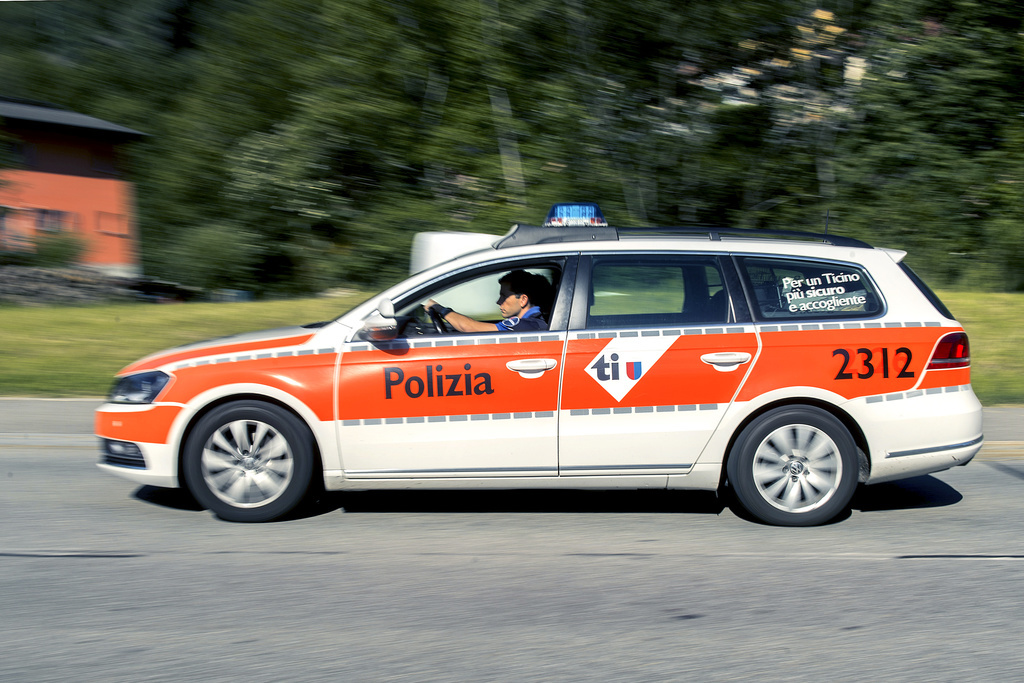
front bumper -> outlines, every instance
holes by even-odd
[[[101,456],[97,466],[101,469],[126,479],[145,485],[173,488],[179,486],[176,453],[172,445],[167,443],[170,438],[172,424],[183,408],[177,405],[157,404],[134,405],[106,403],[98,409],[95,417],[94,432],[100,438]]]

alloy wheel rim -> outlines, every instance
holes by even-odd
[[[213,432],[204,446],[201,461],[202,475],[210,491],[222,501],[235,507],[252,508],[268,504],[279,497],[286,489],[292,478],[294,466],[294,457],[286,438],[270,424],[256,420],[236,420],[223,425]]]
[[[752,468],[754,484],[764,500],[777,509],[793,513],[801,513],[820,508],[834,495],[842,479],[842,461],[839,448],[833,439],[824,431],[811,425],[800,424],[781,427],[773,431],[764,438],[755,451]]]

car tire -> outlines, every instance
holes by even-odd
[[[240,522],[263,522],[280,518],[296,508],[305,498],[309,490],[314,470],[314,452],[311,433],[303,422],[287,410],[273,404],[257,401],[238,401],[219,406],[201,418],[187,439],[184,455],[184,473],[187,487],[198,502],[224,520]]]
[[[811,526],[828,522],[845,510],[857,486],[859,468],[856,446],[850,433],[840,420],[824,410],[809,406],[789,406],[770,411],[760,416],[743,429],[730,451],[727,467],[728,480],[736,501],[748,513],[762,522],[783,526]]]

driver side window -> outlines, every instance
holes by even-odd
[[[499,279],[518,266],[507,265],[500,269],[475,273],[467,279],[448,280],[438,288],[422,291],[413,300],[406,303],[397,311],[398,319],[404,323],[400,337],[411,337],[438,333],[423,307],[423,302],[431,299],[461,314],[482,322],[498,323],[503,319],[499,307],[498,298],[500,286]],[[543,276],[551,286],[551,300],[532,302],[541,307],[542,315],[546,321],[550,321],[552,306],[560,275],[559,269],[552,266],[522,268],[530,272]]]

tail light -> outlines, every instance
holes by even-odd
[[[933,353],[927,368],[931,370],[938,369],[961,368],[970,367],[970,348],[967,334],[962,331],[945,335],[938,343]]]

